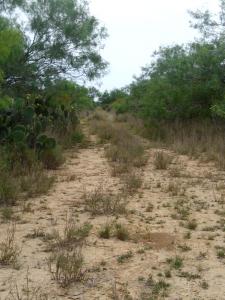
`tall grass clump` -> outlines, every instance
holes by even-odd
[[[92,227],[90,223],[86,223],[79,227],[72,218],[68,218],[62,233],[56,232],[54,234],[49,241],[49,248],[52,252],[49,257],[48,260],[49,271],[51,272],[53,279],[57,281],[62,287],[66,287],[75,282],[83,280],[86,272],[84,268],[84,257],[82,252],[85,241],[89,234]]]
[[[7,230],[5,240],[0,243],[0,265],[6,266],[11,265],[15,267],[18,260],[19,254],[20,254],[20,250],[18,246],[15,241],[16,225],[17,224],[13,223],[9,225]]]
[[[215,162],[217,166],[224,170],[225,166],[225,159],[224,155],[225,151],[225,126],[223,122],[208,120],[191,120],[193,121],[159,122],[157,127],[153,125],[149,127],[149,137],[154,140],[160,143],[169,147],[173,150],[183,155],[188,155],[195,158],[200,158],[206,161],[210,161],[211,160]]]

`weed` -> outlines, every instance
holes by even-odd
[[[172,196],[176,196],[184,194],[181,188],[181,184],[178,182],[173,182],[171,181],[168,185],[168,186],[166,191],[170,193],[171,193]]]
[[[117,258],[117,262],[119,263],[123,263],[127,261],[128,260],[133,257],[133,255],[132,251],[130,251],[126,253],[121,255]]]
[[[67,219],[65,227],[62,235],[56,232],[51,246],[54,248],[61,248],[59,249],[65,248],[69,250],[74,248],[74,246],[79,246],[83,244],[91,229],[92,229],[92,225],[89,223],[84,223],[82,226],[78,227],[74,221],[74,220],[70,218],[68,219]]]
[[[0,243],[0,264],[3,265],[12,265],[15,267],[18,260],[18,257],[20,253],[20,250],[18,246],[16,245],[15,240],[16,225],[17,224],[13,223],[11,224],[10,224],[7,230],[6,237],[4,241]]]
[[[30,281],[31,281],[29,277],[29,272],[27,272],[26,278],[26,282],[20,289],[16,281],[13,280],[10,289],[9,294],[6,299],[9,300],[46,300],[51,299],[48,293],[44,292],[42,288],[39,286],[31,286]]]
[[[191,251],[191,248],[189,246],[185,245],[179,245],[178,248],[180,248],[182,252],[186,252]]]
[[[168,288],[170,285],[163,280],[159,280],[161,281],[156,282],[153,287],[152,292],[153,295],[159,295],[162,291],[164,295],[164,293]]]
[[[189,231],[185,233],[184,236],[185,239],[191,239],[191,232]]]
[[[34,229],[32,233],[27,234],[26,237],[27,238],[35,239],[36,238],[45,238],[45,234],[42,228],[37,228],[35,229]]]
[[[162,279],[158,281],[154,281],[151,275],[150,275],[147,280],[146,283],[147,286],[151,288],[151,292],[143,292],[141,295],[141,300],[158,299],[159,296],[163,297],[163,298],[167,296],[167,291],[170,285]]]
[[[149,203],[146,208],[146,212],[152,212],[154,208],[154,205],[150,203]]]
[[[4,221],[8,221],[12,219],[13,217],[13,213],[14,215],[13,209],[10,207],[5,206],[5,207],[2,208],[1,213],[2,217]]]
[[[169,259],[166,261],[170,264],[171,268],[175,269],[177,270],[182,268],[183,266],[183,259],[181,257],[177,256],[173,259]]]
[[[80,130],[75,131],[72,135],[72,142],[76,144],[78,143],[81,144],[84,140],[85,137],[82,131]]]
[[[225,257],[225,250],[223,249],[218,249],[217,252],[217,258],[222,259],[224,259]]]
[[[126,211],[126,202],[123,195],[120,194],[116,195],[112,195],[108,194],[103,190],[101,186],[100,186],[91,193],[89,194],[85,194],[84,196],[86,208],[89,211],[94,215],[107,215],[124,214]]]
[[[190,207],[188,203],[187,199],[185,196],[183,199],[183,196],[180,200],[179,198],[175,204],[175,208],[178,214],[177,217],[178,218],[182,220],[186,220],[188,217],[190,213]]]
[[[81,249],[77,248],[70,252],[69,252],[65,250],[62,250],[52,254],[49,259],[48,261],[49,269],[53,277],[53,279],[57,281],[62,287],[66,287],[75,282],[76,282],[80,281],[84,279],[85,272],[83,269],[83,257],[81,253]]]
[[[140,175],[141,174],[134,173],[130,173],[132,174],[126,174],[128,175],[124,178],[125,188],[126,192],[131,195],[135,194],[140,187],[141,189],[142,183],[142,179]]]
[[[110,224],[105,224],[99,231],[99,237],[105,239],[109,239],[111,235],[111,231],[112,227]]]
[[[197,228],[197,224],[196,220],[193,219],[193,220],[188,221],[187,226],[188,229],[191,230],[195,230]]]
[[[159,170],[165,170],[169,168],[167,167],[171,164],[172,160],[172,157],[168,154],[167,153],[162,151],[159,151],[155,153],[155,155],[154,162],[153,162],[156,169]]]
[[[19,185],[17,181],[11,176],[8,173],[4,172],[5,173],[0,172],[0,205],[13,205],[15,204],[17,199],[18,199],[19,187]]]
[[[185,278],[190,281],[191,280],[199,279],[202,277],[198,274],[194,274],[187,272],[181,272],[179,275],[179,277],[181,277]]]
[[[43,164],[46,169],[53,169],[53,170],[58,168],[64,161],[64,159],[62,153],[62,149],[58,146],[52,149],[47,149],[43,150],[40,154],[40,160]]]
[[[46,194],[48,191],[52,186],[54,182],[55,178],[52,176],[47,175],[44,171],[40,169],[41,170],[36,170],[21,178],[21,183],[20,181],[21,186],[21,190],[27,194],[27,197],[32,197],[44,194]]]
[[[115,224],[115,235],[119,240],[124,241],[129,239],[129,234],[128,230],[124,225],[120,224]]]

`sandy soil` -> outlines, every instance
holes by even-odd
[[[46,196],[30,199],[31,207],[31,212],[22,212],[22,204],[14,208],[15,213],[18,217],[16,228],[16,242],[21,249],[18,265],[14,268],[0,266],[0,299],[5,299],[9,292],[17,286],[19,291],[23,288],[28,274],[30,287],[39,287],[49,294],[49,299],[141,299],[142,292],[148,295],[151,291],[152,287],[148,278],[153,278],[154,282],[162,280],[170,284],[167,291],[168,296],[157,296],[143,299],[211,299],[225,299],[225,257],[218,257],[218,249],[224,250],[225,244],[225,173],[216,169],[211,163],[203,163],[185,156],[181,156],[163,149],[175,157],[168,170],[156,170],[153,163],[154,159],[154,153],[159,150],[151,147],[146,147],[146,154],[149,158],[148,164],[141,169],[143,182],[142,188],[133,196],[129,197],[128,214],[118,217],[92,216],[85,210],[83,195],[101,185],[110,193],[117,193],[123,188],[119,178],[111,177],[111,169],[104,155],[104,146],[98,145],[95,137],[91,136],[91,144],[87,149],[73,150],[67,152],[67,160],[63,167],[55,172],[57,181],[51,191]],[[43,239],[29,237],[36,230],[41,230],[46,233],[50,233],[57,229],[61,231],[64,227],[69,214],[80,224],[89,221],[93,226],[84,248],[85,268],[89,269],[84,283],[77,283],[66,289],[60,288],[58,284],[53,280],[48,268],[47,260],[46,243]],[[127,241],[121,241],[115,238],[101,239],[98,235],[99,230],[105,222],[119,222],[127,226],[130,233],[131,239]],[[167,259],[174,259],[177,255],[184,262],[180,269],[173,268]],[[2,220],[0,227],[0,242],[4,240],[9,225]],[[188,220],[195,220],[197,227],[191,230],[191,226],[184,217],[180,207],[189,212]],[[121,264],[116,260],[119,256],[132,250],[132,256]],[[165,276],[165,272],[170,269],[172,274]],[[187,232],[191,232],[188,239]]]

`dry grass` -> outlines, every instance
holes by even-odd
[[[13,223],[8,226],[8,227],[5,240],[4,241],[0,243],[0,264],[6,266],[11,265],[15,268],[18,261],[18,259],[20,252],[20,250],[16,243],[15,244],[15,239],[16,225],[17,224]]]
[[[117,223],[115,225],[115,234],[116,238],[122,241],[125,241],[129,239],[130,235],[128,229],[125,225]]]
[[[160,170],[164,170],[168,169],[168,168],[172,161],[172,159],[171,155],[170,155],[165,152],[161,151],[158,151],[155,153],[154,162],[155,169]]]
[[[100,139],[100,142],[110,142],[111,144],[106,150],[106,156],[109,161],[113,163],[114,173],[115,175],[116,173],[121,174],[127,172],[133,167],[139,167],[143,166],[147,163],[147,159],[144,154],[145,154],[145,150],[140,138],[131,133],[123,124],[115,123],[113,124],[111,120],[112,116],[105,113],[101,115],[101,119],[96,119],[92,120],[90,126],[93,133],[97,134]],[[114,170],[118,168],[118,173]],[[121,169],[121,165],[123,166]]]
[[[168,146],[175,151],[179,153],[191,156],[197,158],[201,158],[205,160],[210,160],[215,161],[218,167],[225,170],[225,155],[224,157],[225,149],[225,127],[224,123],[218,121],[206,120],[201,120],[197,121],[193,120],[194,121],[182,122],[172,122],[157,124],[157,126],[149,126],[149,137],[155,141]]]
[[[24,283],[20,288],[15,280],[12,280],[9,293],[6,299],[4,300],[45,300],[54,299],[54,297],[51,297],[48,292],[44,291],[42,287],[40,286],[35,286],[31,285],[31,280],[29,276],[29,272],[27,272],[25,285]]]
[[[59,232],[55,232],[52,236],[45,236],[45,240],[49,240],[50,249],[52,253],[48,259],[49,272],[51,272],[53,279],[57,281],[62,287],[66,287],[75,282],[83,280],[86,272],[83,268],[84,258],[82,252],[83,246],[86,239],[87,238],[92,227],[89,223],[85,223],[81,226],[77,226],[77,225],[72,218],[67,218],[67,220],[63,231],[61,236]]]
[[[67,218],[63,231],[60,235],[60,231],[54,231],[52,235],[45,234],[42,238],[46,241],[48,241],[49,245],[48,249],[52,251],[55,251],[65,249],[69,251],[70,251],[75,247],[80,247],[84,245],[85,241],[89,234],[91,229],[92,229],[92,225],[89,223],[85,223],[82,225],[77,225],[73,218]]]
[[[126,213],[126,206],[127,202],[123,195],[121,194],[113,195],[109,194],[103,190],[102,186],[98,186],[93,192],[89,193],[85,193],[84,195],[86,210],[90,212],[91,212],[92,215],[113,215],[122,214]]]
[[[136,194],[135,193],[140,189],[142,185],[142,178],[140,174],[138,173],[133,172],[130,174],[126,174],[123,178],[125,186],[125,190],[124,191],[130,195]]]
[[[67,287],[72,283],[80,281],[84,279],[85,271],[83,268],[83,262],[84,264],[83,256],[81,250],[81,248],[76,248],[70,252],[66,250],[61,250],[56,252],[51,255],[48,261],[49,269],[52,275],[53,279],[57,281],[62,287]]]
[[[28,175],[21,178],[21,188],[22,192],[25,192],[27,197],[34,197],[39,195],[46,194],[52,186],[55,180],[56,179],[52,176],[47,175],[43,170],[39,170],[39,171],[32,172]]]
[[[100,229],[98,235],[99,233],[99,237],[105,239],[109,239],[111,236],[112,224],[109,224],[107,223],[103,225]]]

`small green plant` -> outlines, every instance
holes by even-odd
[[[177,256],[173,259],[169,259],[166,261],[170,264],[171,268],[178,270],[182,268],[183,266],[183,259],[181,257]]]
[[[161,292],[164,296],[165,295],[165,291],[168,289],[170,285],[163,280],[159,280],[161,281],[156,282],[153,287],[152,292],[153,295],[159,295]]]
[[[31,280],[29,276],[29,272],[27,270],[27,274],[25,280],[27,281],[22,286],[18,286],[18,284],[16,281],[12,280],[12,282],[10,284],[10,289],[8,297],[7,295],[7,300],[47,300],[51,299],[50,295],[44,291],[42,287],[41,286],[37,286],[31,285]]]
[[[223,249],[218,249],[217,252],[217,257],[220,259],[224,259],[225,257],[225,250]]]
[[[111,232],[112,226],[110,224],[106,224],[99,230],[99,234],[98,232],[100,238],[107,239],[109,239],[111,236]]]
[[[126,253],[121,255],[117,258],[117,262],[122,264],[123,263],[127,261],[128,260],[133,257],[133,255],[132,251],[130,251]]]
[[[92,225],[89,223],[85,223],[81,226],[77,226],[73,219],[69,218],[70,219],[67,219],[64,229],[62,237],[59,233],[55,235],[56,240],[54,241],[52,246],[55,247],[71,249],[75,246],[78,245],[82,245],[89,234],[91,229],[92,229]]]
[[[162,279],[158,281],[155,281],[152,276],[151,274],[150,274],[146,282],[146,285],[151,288],[151,291],[149,293],[148,291],[141,293],[141,300],[156,299],[161,299],[162,296],[164,300],[164,297],[168,296],[167,293],[167,291],[170,285],[164,280]],[[158,298],[159,297],[161,298]]]
[[[74,132],[72,136],[72,142],[76,144],[79,144],[83,142],[85,137],[82,131],[78,130]]]

